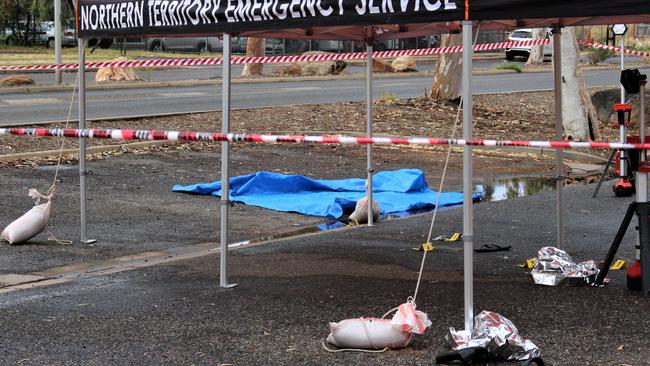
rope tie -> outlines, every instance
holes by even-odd
[[[33,188],[28,189],[29,196],[35,199],[35,205],[39,205],[42,200],[46,200],[48,203],[53,201],[56,192],[58,176],[61,164],[62,156],[66,137],[62,134],[59,150],[59,154],[56,165],[53,181],[51,185],[46,192],[46,194],[42,194],[37,190]],[[72,94],[68,111],[68,115],[66,120],[65,127],[67,130],[71,117],[72,109],[79,79],[79,72],[77,75]],[[62,245],[69,245],[73,244],[73,241],[69,240],[58,239],[49,229],[47,232],[49,236],[47,240]]]

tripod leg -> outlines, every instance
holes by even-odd
[[[623,221],[620,226],[613,242],[609,250],[603,265],[603,267],[600,271],[594,283],[595,286],[602,286],[605,279],[619,247],[627,230],[632,219],[636,211],[637,204],[638,203],[634,202],[629,205]]]
[[[597,195],[605,178],[607,174],[607,172],[615,156],[616,152],[617,151],[612,151],[612,154],[611,154],[607,163],[597,183],[594,193],[592,197],[595,198]]]
[[[646,202],[638,204],[637,212],[639,225],[641,251],[642,291],[643,296],[650,296],[650,246],[649,242],[650,226],[649,218],[650,210],[650,203]]]

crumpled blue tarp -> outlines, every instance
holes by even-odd
[[[296,212],[308,215],[326,217],[336,219],[342,216],[345,212],[349,213],[353,211],[357,201],[365,196],[365,179],[356,178],[333,180],[317,180],[298,175],[287,175],[269,172],[259,172],[252,174],[230,178],[230,200],[283,212]],[[418,169],[404,169],[393,171],[383,171],[373,175],[373,197],[380,205],[382,214],[430,208],[434,207],[437,200],[437,193],[429,189],[424,176],[424,172]],[[217,181],[210,183],[201,183],[187,186],[175,185],[172,191],[177,192],[221,196],[221,183]],[[461,204],[463,200],[463,193],[450,192],[441,194],[440,207]]]

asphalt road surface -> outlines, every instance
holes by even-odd
[[[151,115],[218,110],[221,105],[221,87],[211,86],[197,86],[193,87],[178,87],[108,90],[96,90],[87,92],[87,118],[94,119]],[[252,108],[269,106],[325,103],[353,101],[361,101],[365,99],[364,80],[325,80],[273,83],[233,84],[232,89],[232,108]],[[66,120],[70,103],[71,91],[31,94],[16,94],[0,95],[0,126],[23,125]],[[549,90],[553,87],[552,73],[510,74],[478,75],[474,77],[474,94],[545,90]],[[431,87],[432,77],[405,77],[375,80],[374,84],[375,99],[384,94],[389,94],[404,98],[421,96]],[[587,86],[597,86],[618,85],[619,70],[594,70],[584,72]],[[77,106],[74,102],[72,110],[73,121],[77,115]],[[650,69],[641,69],[647,73]]]

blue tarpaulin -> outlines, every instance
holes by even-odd
[[[336,219],[353,211],[357,201],[365,196],[365,179],[356,178],[333,180],[317,180],[298,175],[287,175],[269,172],[259,172],[252,174],[230,178],[230,200],[278,211],[293,212]],[[437,200],[437,193],[429,189],[424,176],[424,172],[418,169],[404,169],[393,171],[383,171],[373,175],[373,197],[380,205],[382,214],[430,208],[434,207]],[[201,183],[187,186],[175,185],[173,191],[193,194],[221,196],[221,183],[218,181],[210,183]],[[447,192],[441,195],[440,206],[463,204],[463,193]]]

